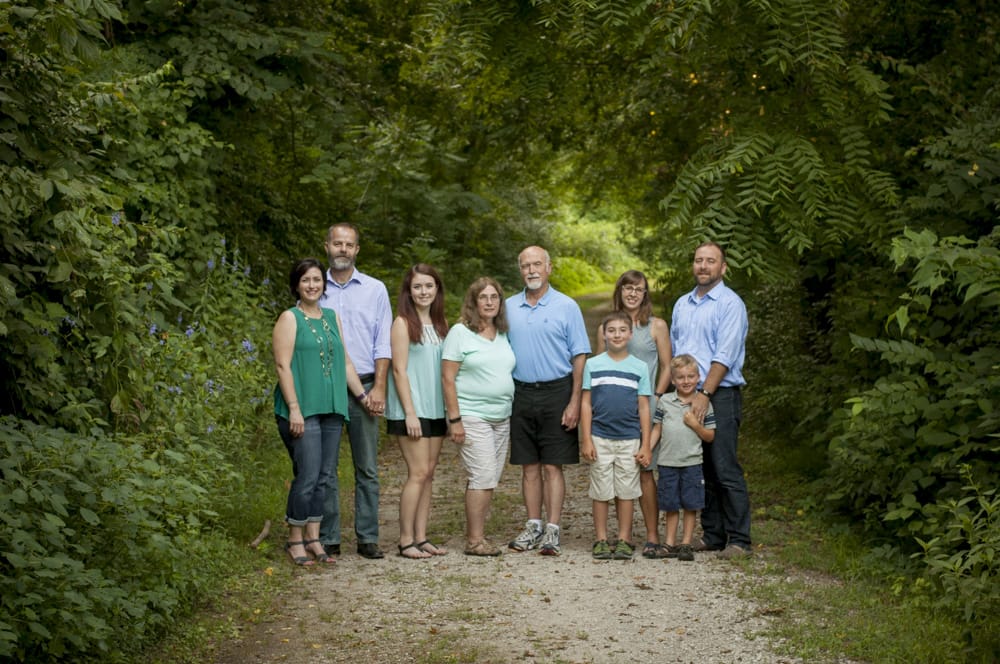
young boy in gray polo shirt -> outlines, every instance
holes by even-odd
[[[692,541],[698,511],[705,507],[704,477],[702,469],[703,443],[711,443],[715,437],[715,415],[710,404],[702,424],[691,411],[690,404],[700,380],[698,364],[694,357],[688,354],[681,354],[671,360],[671,377],[677,391],[663,394],[658,401],[653,419],[652,440],[659,440],[657,464],[659,475],[657,486],[658,507],[665,515],[667,557],[675,557],[683,561],[694,561]],[[675,543],[680,509],[684,509],[682,542],[678,547]]]

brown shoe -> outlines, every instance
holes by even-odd
[[[484,539],[474,544],[468,542],[463,554],[473,556],[499,556],[502,552],[486,539]]]
[[[700,539],[692,544],[692,550],[696,552],[717,551],[722,551],[723,547],[707,545],[703,540]]]
[[[748,549],[735,544],[731,544],[717,554],[717,558],[729,560],[746,558],[752,556],[752,551]]]

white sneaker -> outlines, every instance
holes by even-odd
[[[529,521],[522,532],[513,540],[508,543],[508,547],[515,551],[521,552],[537,548],[541,542],[543,538],[540,526]]]
[[[546,527],[545,534],[541,537],[540,552],[541,555],[554,556],[560,555],[559,535],[560,529],[556,526],[551,524]]]

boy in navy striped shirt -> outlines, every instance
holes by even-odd
[[[583,377],[580,425],[581,456],[591,462],[589,494],[593,501],[593,516],[596,538],[592,552],[595,559],[631,559],[634,553],[634,545],[628,541],[632,531],[633,501],[641,496],[639,470],[651,462],[651,428],[650,397],[652,393],[647,364],[628,354],[627,345],[632,335],[632,319],[626,312],[616,312],[606,316],[600,328],[604,331],[606,352],[586,360]],[[612,551],[607,540],[609,501],[616,500],[619,533],[617,546]]]

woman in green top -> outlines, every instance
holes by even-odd
[[[294,476],[287,499],[286,520],[289,525],[289,537],[284,549],[297,565],[312,565],[311,553],[319,562],[333,563],[318,539],[327,482],[334,468],[341,430],[348,413],[348,390],[360,400],[367,401],[367,395],[344,348],[340,321],[332,310],[320,307],[319,302],[325,291],[325,277],[322,263],[309,257],[300,261],[293,267],[289,279],[290,293],[298,299],[298,305],[281,313],[274,328],[272,343],[278,379],[274,397],[274,410],[279,433],[291,458]]]

